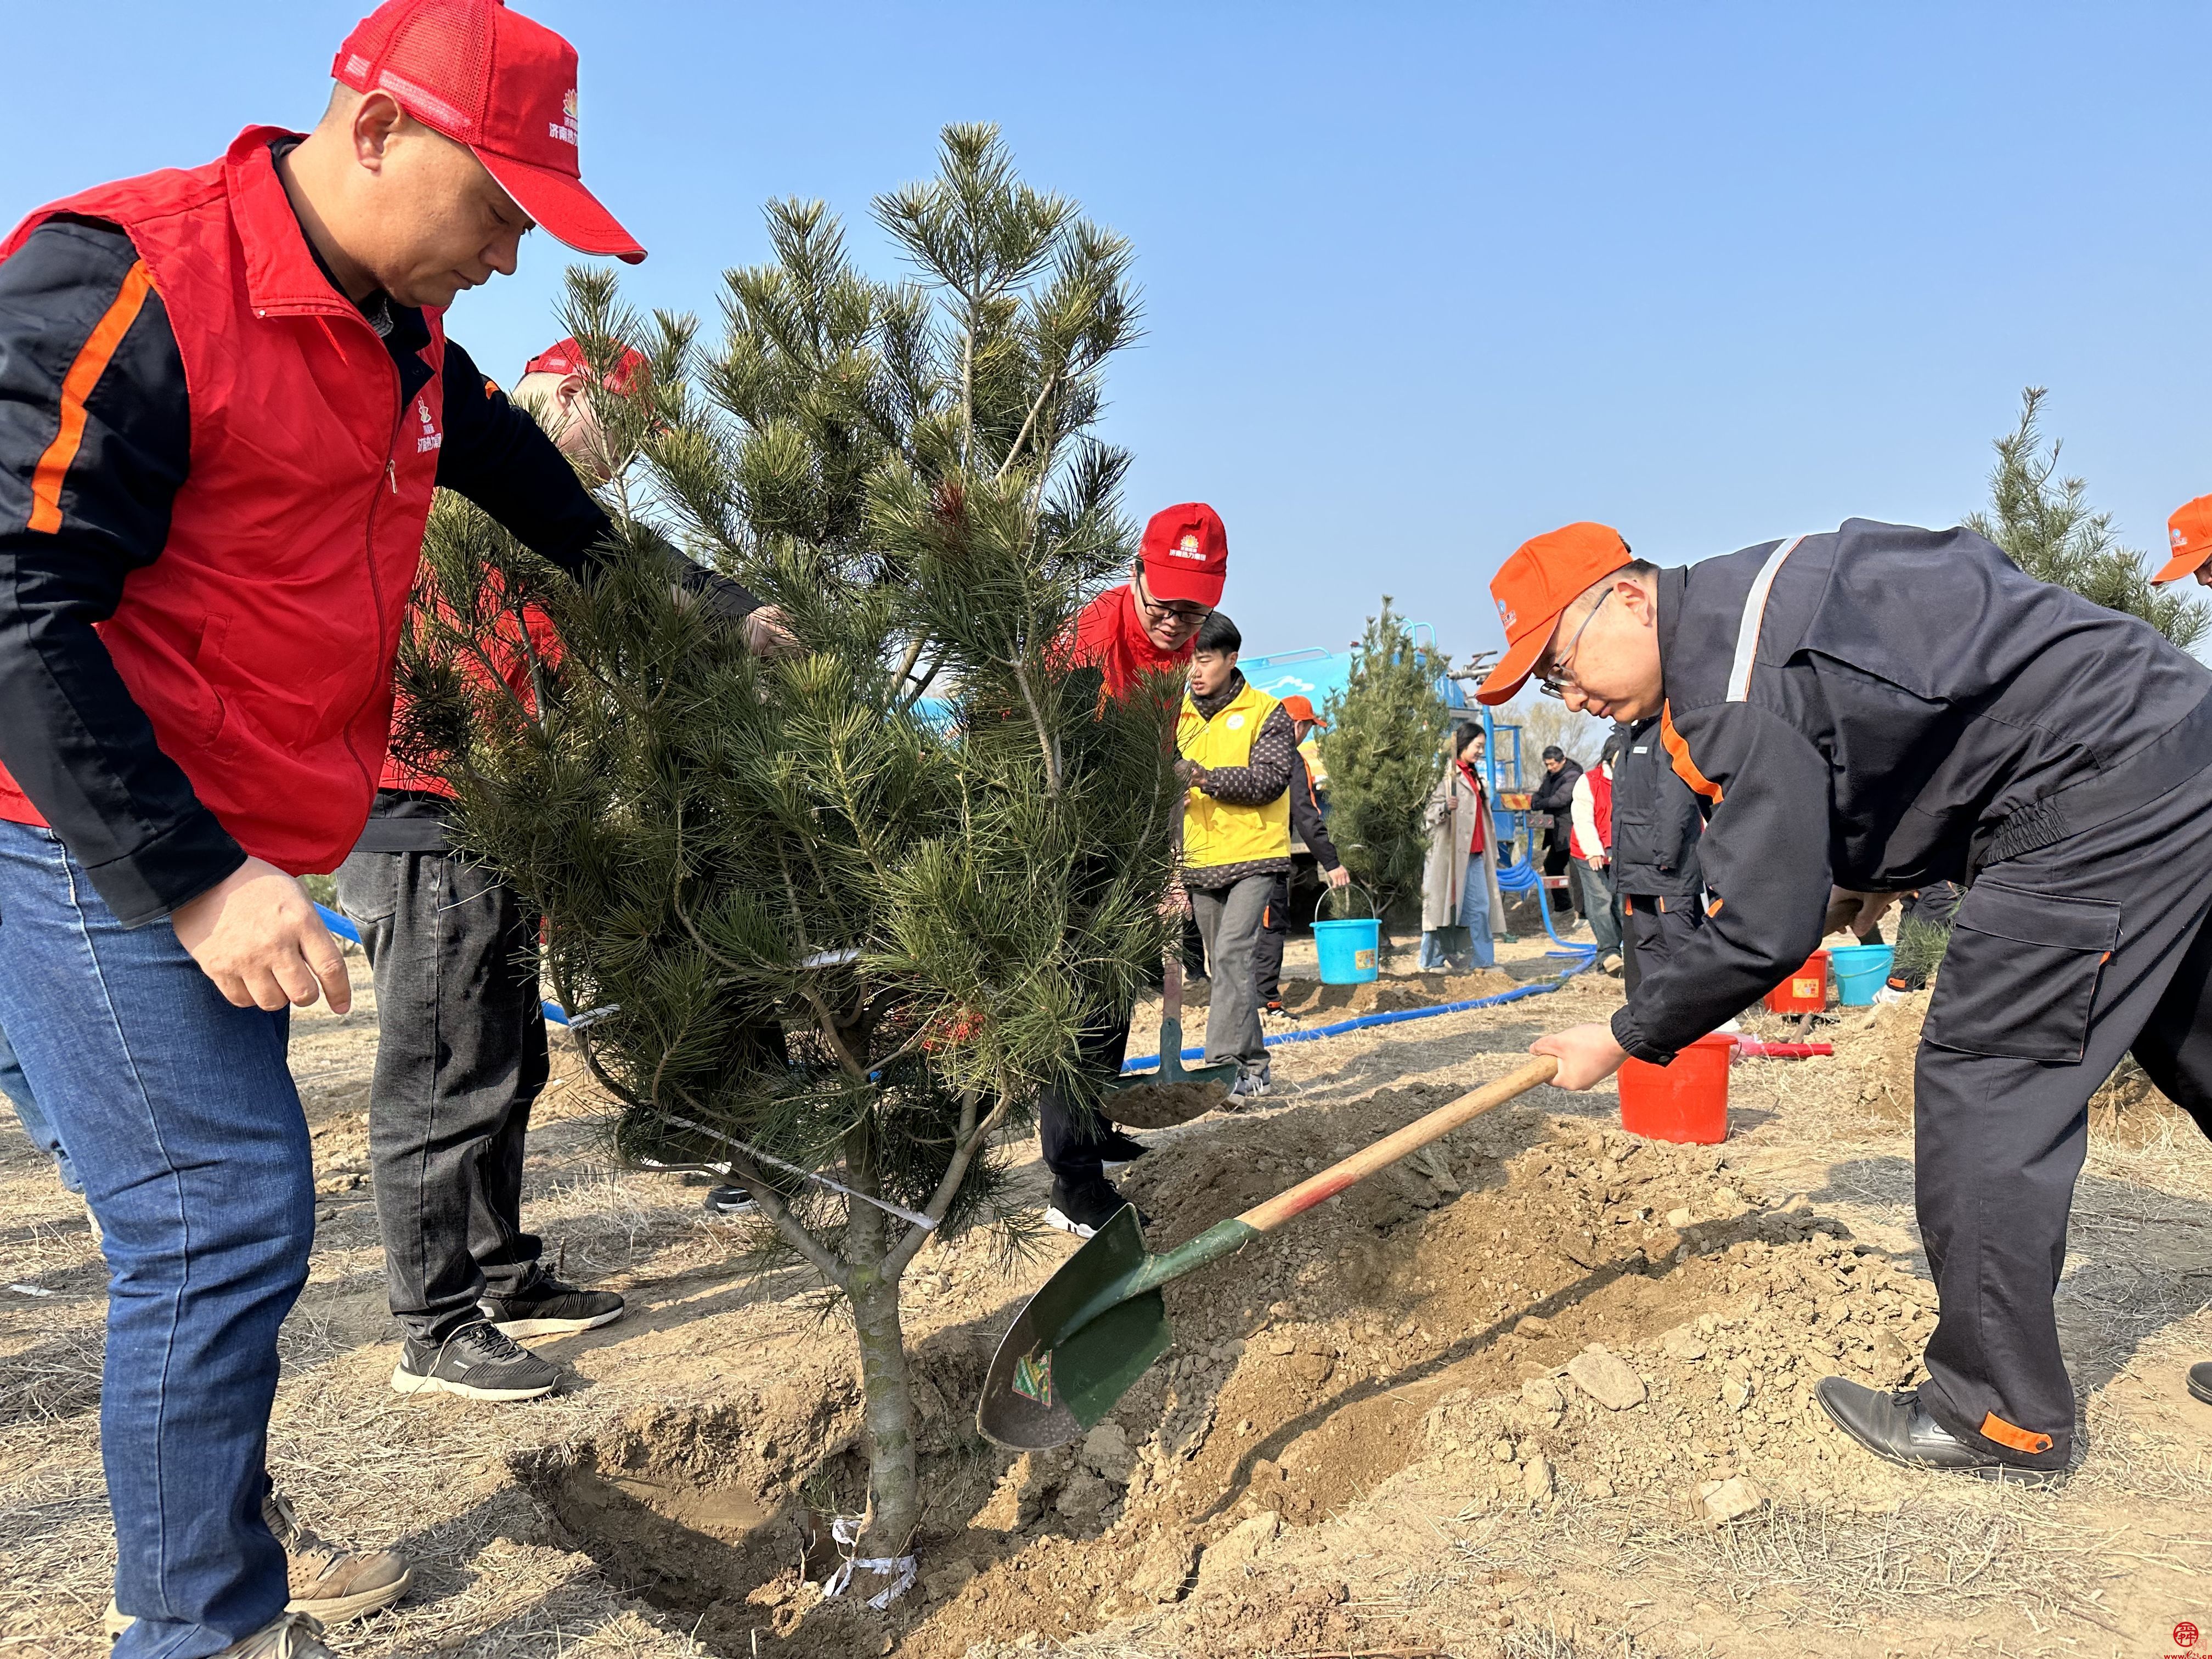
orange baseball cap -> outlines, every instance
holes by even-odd
[[[1479,702],[1493,706],[1510,701],[1521,689],[1548,642],[1560,615],[1583,592],[1632,561],[1630,548],[1618,532],[1604,525],[1587,521],[1571,524],[1524,542],[1504,562],[1489,586],[1508,637],[1507,650],[1476,692]]]
[[[1316,714],[1310,699],[1303,695],[1292,695],[1280,700],[1281,706],[1294,721],[1307,721],[1322,729],[1328,729],[1328,722]]]
[[[2151,578],[2154,584],[2175,580],[2195,573],[2212,552],[2212,495],[2192,499],[2171,514],[2168,523],[2172,558]]]

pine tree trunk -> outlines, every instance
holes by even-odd
[[[858,1553],[867,1557],[895,1557],[907,1553],[921,1517],[914,1406],[903,1339],[898,1279],[885,1275],[884,1263],[892,1244],[888,1216],[871,1205],[854,1203],[848,1232],[848,1252],[853,1272],[850,1295],[861,1364],[865,1425],[870,1465],[870,1518]],[[877,1188],[872,1138],[864,1127],[848,1136],[848,1166],[860,1190],[873,1193]]]
[[[871,1269],[856,1273],[852,1300],[861,1363],[865,1422],[870,1463],[869,1523],[860,1550],[865,1556],[893,1557],[908,1553],[921,1517],[913,1405],[896,1281],[883,1282]]]

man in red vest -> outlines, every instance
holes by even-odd
[[[453,295],[514,268],[520,239],[535,222],[580,251],[636,261],[644,252],[580,183],[574,55],[562,39],[492,0],[392,0],[354,30],[331,65],[338,87],[313,134],[248,127],[217,161],[103,185],[35,211],[0,245],[0,1020],[85,1181],[112,1273],[100,1437],[118,1538],[118,1659],[323,1655],[309,1611],[349,1617],[405,1588],[395,1559],[287,1553],[266,1518],[264,1450],[280,1324],[304,1282],[315,1213],[309,1138],[284,1055],[289,1007],[350,1003],[344,963],[295,877],[335,868],[361,835],[387,743],[395,650],[435,486],[471,495],[541,554],[574,573],[590,565],[608,520],[534,422],[494,394],[442,325]],[[685,578],[726,615],[751,606],[696,571]]]
[[[1199,630],[1218,603],[1226,580],[1226,528],[1212,507],[1194,501],[1170,507],[1151,516],[1127,582],[1109,588],[1088,604],[1076,617],[1073,645],[1078,660],[1100,669],[1105,696],[1130,696],[1152,676],[1168,676],[1176,689],[1194,653]],[[1042,1091],[1039,1104],[1040,1147],[1054,1182],[1044,1220],[1055,1228],[1087,1239],[1126,1202],[1105,1173],[1144,1155],[1147,1148],[1081,1106],[1070,1091],[1055,1085]],[[1097,1080],[1109,1083],[1120,1073],[1130,1034],[1131,1010],[1102,1010],[1079,1041],[1081,1061]]]

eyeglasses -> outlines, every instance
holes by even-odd
[[[1542,694],[1555,699],[1563,699],[1568,689],[1577,684],[1571,665],[1577,649],[1581,637],[1607,599],[1612,596],[1613,590],[1607,589],[1577,629],[1565,653],[1554,659],[1549,674],[1538,678],[1538,688]]]
[[[1197,628],[1213,612],[1207,607],[1184,608],[1152,600],[1144,586],[1141,574],[1133,577],[1133,591],[1147,620],[1156,625],[1167,622],[1179,628]]]

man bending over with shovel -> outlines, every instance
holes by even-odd
[[[1930,1006],[1916,1067],[1917,1210],[1942,1306],[1919,1388],[1890,1395],[1832,1376],[1815,1392],[1832,1419],[1875,1455],[1906,1466],[2040,1484],[2063,1478],[2076,1415],[2053,1314],[2073,1187],[2084,1158],[2087,1100],[2130,1051],[2160,1090],[2212,1130],[2212,672],[2140,621],[2029,578],[1981,537],[1855,520],[1672,570],[1634,560],[1615,531],[1584,522],[1534,538],[1512,554],[1492,584],[1510,646],[1478,695],[1486,704],[1508,701],[1532,673],[1572,710],[1628,722],[1654,718],[1674,770],[1702,799],[1708,823],[1699,852],[1712,900],[1705,925],[1643,976],[1610,1024],[1573,1025],[1533,1045],[1559,1060],[1559,1086],[1587,1090],[1633,1056],[1662,1065],[1780,982],[1832,929],[1878,915],[1887,894],[1946,878],[1970,882]],[[2197,1366],[2191,1388],[2212,1392],[2212,1365]]]

